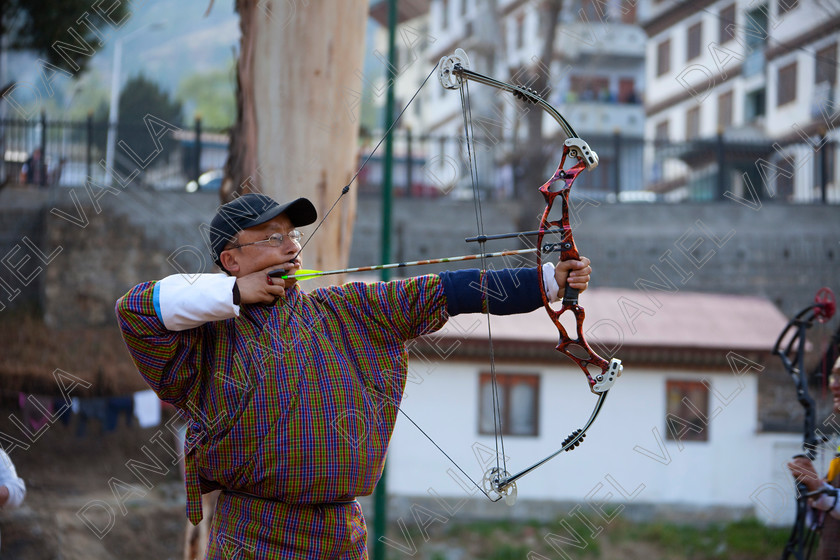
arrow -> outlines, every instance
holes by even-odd
[[[274,278],[304,280],[331,275],[382,270],[424,265],[456,262],[480,259],[485,257],[492,258],[510,256],[537,252],[537,248],[528,248],[526,249],[503,251],[483,254],[477,254],[397,263],[323,271],[302,269],[291,275],[287,275],[285,269],[280,269],[270,272],[269,276]]]

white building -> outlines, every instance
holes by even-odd
[[[840,35],[840,3],[822,0],[727,0],[687,2],[664,0],[642,3],[639,13],[648,36],[646,83],[647,137],[695,142],[666,161],[651,162],[663,168],[657,178],[661,189],[678,197],[705,191],[718,198],[723,194],[717,185],[718,157],[726,158],[723,185],[733,184],[731,193],[736,199],[775,198],[783,201],[820,201],[824,183],[829,201],[840,199],[837,183],[838,150],[821,149],[824,135],[835,142],[839,137],[834,124],[837,112],[837,46]],[[735,149],[727,145],[726,153],[717,154],[714,140],[720,131],[724,140],[742,144]]]
[[[530,87],[530,71],[541,66],[547,73],[551,93],[542,92],[601,157],[601,167],[590,174],[580,188],[588,196],[603,198],[619,189],[625,191],[642,189],[640,167],[630,165],[641,158],[640,145],[616,149],[615,134],[637,138],[643,134],[643,110],[645,35],[636,22],[635,3],[621,0],[565,2],[558,16],[550,59],[543,57],[546,29],[541,3],[516,0],[432,0],[409,2],[415,8],[428,3],[428,11],[402,23],[397,37],[404,60],[416,61],[418,52],[424,56],[404,71],[397,82],[398,99],[404,105],[438,61],[461,47],[468,53],[473,71],[501,80]],[[514,167],[522,154],[529,131],[524,115],[530,108],[506,93],[478,84],[470,84],[469,92],[479,184],[481,189],[509,194],[516,175]],[[463,148],[464,124],[460,94],[443,88],[433,75],[403,119],[414,132],[432,137],[425,145],[426,173],[447,187],[466,191],[472,186]],[[557,146],[558,161],[564,134],[547,114],[541,126],[545,141]],[[372,12],[383,23],[382,8]],[[619,174],[615,160],[628,167]],[[410,46],[406,37],[423,37]],[[546,178],[554,171],[546,169]]]
[[[758,433],[758,375],[781,366],[769,351],[787,320],[774,306],[762,298],[684,293],[654,295],[631,290],[591,289],[580,300],[586,308],[586,331],[590,343],[601,355],[613,355],[624,361],[624,373],[612,388],[600,414],[580,447],[557,457],[518,480],[518,503],[512,508],[488,501],[467,478],[480,483],[487,469],[496,465],[485,317],[472,315],[454,317],[442,332],[413,347],[406,393],[388,457],[388,490],[392,497],[392,513],[411,522],[412,508],[420,505],[445,517],[480,517],[553,518],[577,504],[600,525],[605,525],[592,508],[598,506],[633,517],[667,516],[673,520],[711,520],[755,515],[769,523],[788,524],[794,516],[794,490],[783,464],[801,449],[801,435]],[[513,474],[559,449],[563,440],[586,421],[596,401],[579,367],[553,349],[559,335],[541,309],[526,315],[493,317],[492,328],[508,470]],[[460,472],[411,422],[423,429],[467,474]],[[791,402],[796,393],[791,382]]]

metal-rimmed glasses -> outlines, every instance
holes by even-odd
[[[279,232],[271,234],[267,239],[243,244],[233,244],[233,248],[240,248],[245,246],[261,244],[265,243],[272,247],[278,247],[282,246],[284,240],[287,238],[293,241],[294,243],[299,244],[304,234],[297,230],[293,230],[285,234]]]

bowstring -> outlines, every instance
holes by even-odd
[[[464,125],[465,143],[475,205],[475,214],[479,240],[479,249],[481,265],[481,283],[482,297],[487,306],[488,347],[491,376],[491,388],[493,407],[495,442],[496,464],[497,473],[501,469],[505,475],[507,474],[505,449],[503,435],[503,423],[501,413],[501,400],[497,381],[488,294],[487,275],[486,241],[484,237],[483,215],[480,192],[478,185],[478,174],[474,143],[474,133],[468,79],[463,79],[459,92],[461,100]]]
[[[318,223],[312,233],[306,236],[306,240],[295,254],[291,261],[296,260],[310,242],[314,239],[315,235],[345,195],[349,192],[351,187],[358,177],[361,172],[400,120],[411,104],[419,94],[427,82],[435,72],[439,65],[439,61],[428,74],[379,140],[376,145],[371,151],[356,171],[349,182],[343,187],[339,195],[332,204],[326,213]],[[289,297],[284,297],[282,305],[288,308],[291,314],[295,315],[301,320],[305,322],[305,319],[296,311],[294,302],[291,302]]]

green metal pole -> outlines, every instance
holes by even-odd
[[[392,175],[393,165],[393,134],[388,134],[385,144],[382,190],[381,262],[383,264],[390,262],[391,256]],[[383,541],[387,530],[387,462],[383,467],[382,474],[374,492],[374,521],[373,534],[374,538],[372,560],[385,560],[385,545]],[[397,0],[389,0],[388,22],[389,42],[389,61],[388,74],[389,78],[387,92],[384,125],[386,131],[391,128],[394,116],[394,88],[397,75],[397,52],[395,46],[395,42],[397,22]],[[384,282],[390,279],[390,270],[381,270],[381,278]]]

